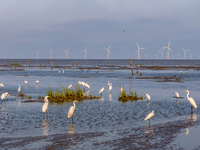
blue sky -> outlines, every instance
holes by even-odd
[[[47,60],[50,56],[50,48],[53,50],[52,59],[65,59],[65,53],[61,50],[66,50],[69,46],[68,59],[84,59],[84,50],[87,45],[87,59],[107,59],[107,52],[101,49],[108,48],[112,43],[110,59],[126,59],[130,58],[134,59],[138,58],[136,53],[137,47],[136,42],[142,47],[147,48],[141,51],[141,58],[160,58],[159,49],[168,45],[170,38],[171,42],[170,47],[174,53],[170,53],[170,58],[178,58],[178,52],[180,58],[184,58],[182,48],[191,50],[187,54],[187,58],[190,59],[190,52],[193,54],[192,59],[200,59],[200,51],[199,47],[200,37],[200,1],[196,0],[191,1],[187,0],[155,0],[151,1],[147,0],[128,0],[124,1],[120,0],[35,0],[1,0],[0,5],[0,59],[9,58],[16,59],[20,58],[31,59],[36,58],[36,51],[40,51],[39,58]],[[166,49],[164,52],[164,58],[168,57]]]

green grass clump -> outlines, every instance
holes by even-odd
[[[124,91],[120,93],[118,100],[125,102],[132,100],[131,101],[143,100],[144,99],[143,96],[139,97],[137,96],[137,92],[136,91],[134,92],[130,91],[129,95],[128,93],[127,95],[126,90],[122,90]]]
[[[49,97],[50,100],[57,101],[70,101],[77,100],[94,99],[98,99],[102,97],[93,96],[90,94],[87,96],[86,94],[85,96],[81,86],[77,84],[72,88],[72,87],[69,89],[62,86],[61,85],[61,90],[59,90],[53,91],[49,86],[47,91],[46,93]]]

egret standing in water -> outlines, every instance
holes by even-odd
[[[110,92],[112,89],[112,83],[110,83],[108,92]]]
[[[5,86],[1,83],[0,82],[0,87],[4,87]]]
[[[188,100],[191,104],[191,112],[193,109],[193,105],[196,109],[197,107],[197,106],[193,98],[191,97],[189,97],[189,91],[188,90],[184,90],[184,92],[187,92],[187,98]]]
[[[19,85],[18,89],[18,93],[20,93],[21,89],[21,85]]]
[[[179,98],[179,93],[177,92],[173,93],[176,95],[176,98]]]
[[[75,102],[79,102],[75,100],[74,102],[73,100],[73,106],[71,106],[68,112],[68,118],[69,120],[72,115],[72,121],[73,123],[73,118],[72,114],[73,115],[75,108]]]
[[[45,96],[44,101],[45,102],[42,107],[42,112],[47,113],[48,107],[48,97],[50,96]]]
[[[152,111],[152,112],[148,114],[146,118],[143,120],[149,120],[149,127],[150,125],[150,120],[152,116],[153,118],[154,114],[155,111]]]
[[[28,85],[28,81],[24,80],[25,85]]]
[[[8,93],[9,92],[6,92],[2,94],[1,97],[2,102],[3,101],[7,95],[10,96]]]
[[[150,100],[150,96],[147,92],[146,95],[146,96],[148,100]]]
[[[99,95],[100,93],[102,97],[102,93],[104,90],[104,86],[101,90],[100,88]]]
[[[71,83],[68,87],[69,90],[72,86],[72,85]]]

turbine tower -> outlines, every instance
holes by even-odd
[[[163,53],[164,49],[160,51],[157,52],[161,52],[161,59],[163,59]]]
[[[136,52],[137,53],[138,51],[138,59],[140,59],[140,50],[143,49],[147,49],[145,48],[140,48],[138,44],[137,45],[137,41],[136,44],[138,48]]]
[[[67,58],[69,47],[67,50],[64,50],[62,51],[66,53],[66,60]]]
[[[87,45],[85,49],[86,50],[81,51],[84,52],[85,52],[85,60],[86,58],[86,53],[88,53],[87,50]]]
[[[161,48],[162,49],[168,48],[166,49],[168,49],[167,54],[167,59],[169,59],[169,52],[170,50],[173,54],[173,52],[169,46],[170,46],[171,40],[171,38],[168,45],[168,46]]]
[[[38,53],[41,51],[35,51],[37,54],[37,60],[38,58]]]
[[[110,49],[112,45],[112,44],[108,47],[110,48],[105,48],[102,50],[107,50],[108,51],[107,55],[107,59],[109,59],[109,52],[111,55]]]
[[[50,59],[52,59],[52,53],[53,53],[50,47]]]
[[[186,52],[190,50],[186,50],[182,48],[182,49],[184,52],[184,59],[186,59]]]

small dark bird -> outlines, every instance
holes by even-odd
[[[125,30],[122,31],[125,32]]]
[[[141,76],[143,74],[141,73],[138,75]]]
[[[99,72],[98,70],[97,73]]]
[[[134,74],[138,74],[138,69],[137,72]]]

